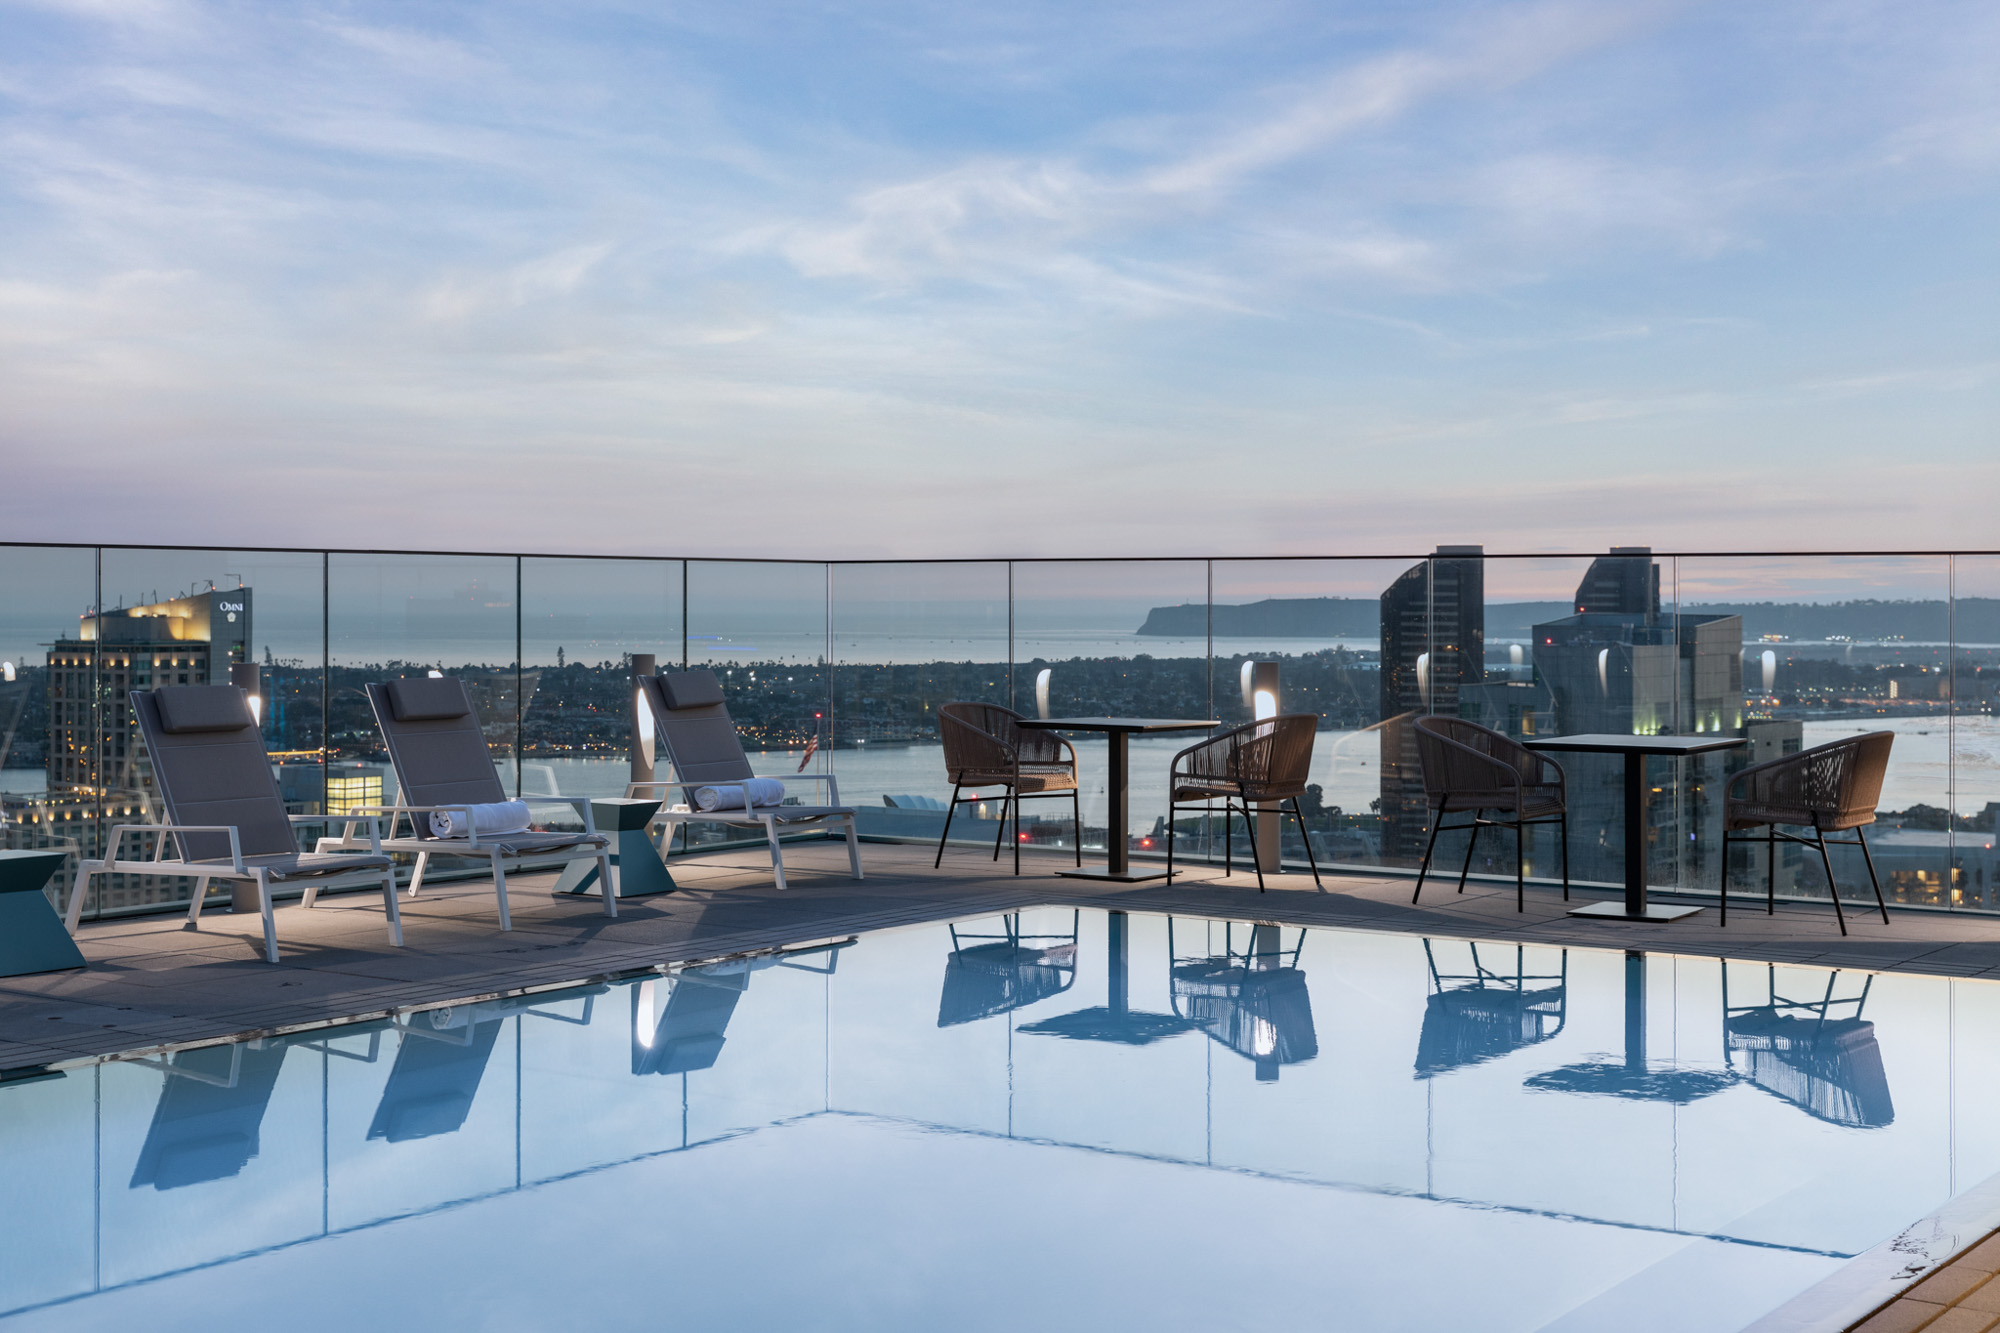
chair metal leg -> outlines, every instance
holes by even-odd
[[[1561,844],[1563,900],[1568,901],[1570,897],[1569,864],[1569,855],[1567,837],[1567,819],[1565,810],[1559,818],[1559,836]]]
[[[843,817],[846,828],[846,839],[850,863],[851,879],[860,880],[864,878],[859,856],[857,827],[853,815]]]
[[[998,857],[1005,831],[1008,812],[1008,806],[1013,790],[1010,786],[1002,799],[1002,804],[992,857],[993,862],[997,863]]]
[[[403,937],[400,920],[399,902],[393,866],[384,871],[383,888],[385,913],[390,941],[393,947],[403,947]]]
[[[186,929],[198,929],[198,922],[205,903],[206,892],[209,881],[206,877],[198,877],[190,901]]]
[[[1466,885],[1469,869],[1480,828],[1480,822],[1483,816],[1483,808],[1474,810],[1474,820],[1469,834],[1467,849],[1458,886],[1458,893],[1463,894]]]
[[[64,922],[66,930],[73,936],[79,927],[81,910],[86,897],[88,884],[92,872],[80,864],[74,880],[70,898],[65,907]]]
[[[1225,868],[1225,878],[1233,877],[1233,835],[1232,812],[1229,804],[1226,799],[1224,816]]]
[[[1170,798],[1169,808],[1167,814],[1167,881],[1171,884],[1174,872],[1175,839],[1174,824],[1174,818],[1175,808]]]
[[[1266,891],[1264,874],[1257,848],[1257,830],[1252,817],[1251,808],[1246,798],[1242,806],[1247,838],[1251,846],[1253,863],[1256,873],[1260,894]]]
[[[1816,840],[1828,881],[1830,894],[1833,900],[1841,933],[1844,937],[1847,933],[1844,920],[1844,913],[1839,896],[1837,885],[1832,871],[1830,859],[1823,835],[1815,822],[1814,829]]]
[[[1015,788],[1013,796],[1013,872],[1017,877],[1020,873],[1021,813],[1019,788]]]
[[[1079,789],[1073,786],[1072,791],[1073,819],[1073,846],[1075,867],[1081,868],[1081,826]]]
[[[1441,827],[1443,810],[1440,808],[1432,822],[1432,828],[1420,869],[1419,877],[1411,899],[1414,906],[1418,901]]]
[[[425,874],[430,856],[429,852],[418,852],[416,857],[411,880],[407,890],[410,896],[416,896]]]
[[[1889,919],[1876,871],[1872,859],[1872,855],[1866,843],[1864,830],[1858,825],[1855,830],[1861,848],[1884,924],[1889,924]]]
[[[1722,834],[1719,907],[1721,926],[1726,927],[1727,921],[1728,877],[1729,870],[1728,859],[1730,841],[1726,827]]]
[[[957,804],[959,800],[961,785],[955,782],[951,802],[947,808],[947,818],[941,834],[936,855],[934,859],[934,869],[941,867],[941,859]]]
[[[1308,858],[1309,864],[1316,888],[1323,888],[1317,869],[1315,855],[1312,848],[1309,831],[1306,826],[1296,796],[1292,800],[1294,815],[1300,829]]]
[[[1775,907],[1775,882],[1776,852],[1775,825],[1767,825],[1767,915],[1774,915]]]
[[[511,930],[511,919],[506,891],[505,870],[502,859],[502,853],[497,850],[490,855],[500,928],[503,932]]]
[[[1524,886],[1524,819],[1517,818],[1515,823],[1516,845],[1517,913],[1525,911]]]

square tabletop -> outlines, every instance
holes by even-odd
[[[1524,738],[1521,743],[1527,748],[1539,751],[1584,752],[1608,752],[1630,754],[1678,756],[1738,747],[1747,743],[1746,738],[1738,736],[1704,735],[1688,736],[1587,733],[1561,736]]]
[[[1023,719],[1016,724],[1024,729],[1118,732],[1163,732],[1211,729],[1221,724],[1217,719],[1188,719],[1113,717],[1099,717]]]

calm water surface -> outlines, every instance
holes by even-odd
[[[0,1089],[1,1323],[8,1329],[353,1328],[1266,1329],[1736,1329],[2000,1168],[2000,988],[1980,982],[1043,909],[682,971],[654,980],[104,1067]]]

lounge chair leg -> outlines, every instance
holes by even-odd
[[[383,889],[385,911],[390,941],[393,947],[403,947],[403,942],[398,897],[393,866],[384,871]]]
[[[601,889],[603,915],[613,918],[617,916],[617,895],[613,888],[613,879],[608,850],[597,854],[596,861]]]
[[[492,868],[500,929],[504,931],[511,931],[511,919],[506,890],[505,870],[500,852],[496,851],[490,857]]]
[[[64,922],[67,932],[73,936],[79,927],[81,911],[87,892],[88,885],[92,872],[80,863],[73,885],[69,901],[66,905]]]
[[[1432,828],[1420,869],[1419,877],[1411,899],[1414,906],[1418,901],[1441,827],[1443,810],[1439,809],[1432,821]]]
[[[1830,894],[1833,900],[1841,933],[1844,937],[1847,933],[1844,920],[1844,914],[1823,835],[1815,822],[1814,831],[1828,881]]]
[[[959,799],[961,784],[955,783],[950,803],[947,808],[947,817],[940,838],[934,862],[934,869],[939,868],[951,825]]]
[[[206,876],[197,877],[191,897],[186,925],[184,929],[197,929],[200,917],[204,904],[209,881]]]
[[[786,882],[779,841],[774,818],[766,815],[761,821],[766,829],[776,888],[780,891],[786,890]]]
[[[320,886],[317,880],[308,883],[305,888],[302,899],[302,907],[309,910],[315,906]]]
[[[1308,858],[1309,864],[1316,888],[1323,888],[1317,869],[1315,855],[1311,844],[1309,831],[1306,826],[1296,796],[1292,800],[1293,812],[1298,825]]]
[[[851,878],[858,881],[864,879],[858,848],[858,833],[854,817],[850,815],[844,817],[847,845],[850,862]]]
[[[1889,918],[1873,862],[1872,857],[1865,840],[1865,831],[1858,825],[1855,830],[1861,847],[1884,925],[1889,924]]]
[[[1457,890],[1461,895],[1465,890],[1470,864],[1473,857],[1477,839],[1480,829],[1480,821],[1483,814],[1483,808],[1474,810],[1474,820],[1469,834],[1467,850]]]
[[[274,908],[267,873],[260,868],[256,874],[256,880],[264,933],[266,960],[274,965],[280,961],[275,931]]]
[[[426,852],[418,852],[416,857],[410,882],[407,890],[410,896],[415,897],[420,887],[426,871],[430,854]]]

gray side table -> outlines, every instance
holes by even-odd
[[[613,891],[620,900],[676,891],[677,886],[646,830],[662,803],[661,799],[625,798],[592,798],[590,805],[596,831],[610,838],[609,859],[617,879]],[[594,861],[578,860],[570,862],[556,883],[555,892],[577,896],[597,896],[598,869]]]
[[[52,875],[59,871],[67,855],[59,851],[0,851],[0,976],[15,976],[87,967],[86,961],[41,890]]]

